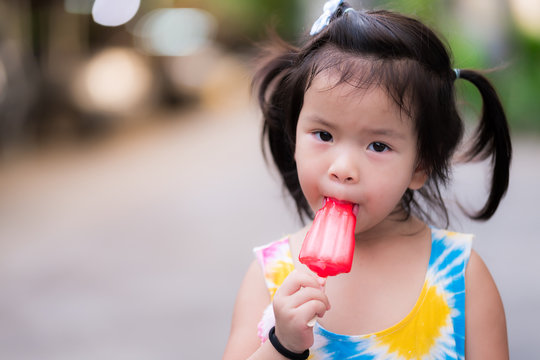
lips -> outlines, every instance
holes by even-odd
[[[327,199],[331,198],[334,202],[342,204],[351,204],[353,205],[353,209],[352,210],[355,217],[357,216],[359,209],[359,205],[356,203],[345,200],[341,200],[333,197],[324,197],[323,204],[323,208],[326,203]]]

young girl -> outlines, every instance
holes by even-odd
[[[283,239],[255,249],[256,259],[248,270],[238,295],[224,359],[505,359],[509,357],[503,306],[494,282],[482,260],[471,247],[472,236],[438,229],[427,224],[439,219],[448,225],[448,214],[439,189],[449,181],[451,162],[491,158],[492,170],[489,195],[485,204],[478,212],[468,214],[472,219],[487,220],[494,214],[508,187],[511,146],[506,118],[496,93],[485,77],[475,71],[453,69],[445,46],[430,29],[416,20],[391,12],[354,10],[345,2],[335,0],[327,2],[306,43],[298,48],[281,43],[281,49],[270,56],[256,74],[255,82],[265,122],[263,134],[286,187],[295,200],[299,214],[311,218],[327,198],[353,203],[358,210],[355,237],[354,261],[350,272],[322,280],[298,261],[298,255],[309,226]],[[483,111],[478,128],[467,151],[458,151],[463,132],[463,124],[456,108],[454,83],[459,80],[472,82],[483,98]],[[312,328],[310,320],[316,317],[317,321]]]

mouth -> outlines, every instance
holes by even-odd
[[[348,205],[348,204],[352,205],[352,212],[356,218],[359,210],[359,206],[357,203],[349,202],[351,201],[342,200],[334,198],[324,197],[323,202],[323,208],[326,203],[328,199],[330,199],[335,202],[341,204]]]

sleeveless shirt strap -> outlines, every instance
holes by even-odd
[[[270,297],[272,298],[285,279],[294,268],[294,265],[290,249],[289,240],[288,236],[263,246],[254,248],[253,250],[258,261],[262,268],[266,285],[269,291]]]

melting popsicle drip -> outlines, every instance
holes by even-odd
[[[316,214],[313,223],[304,240],[299,256],[299,261],[307,266],[321,277],[334,276],[341,273],[348,273],[351,269],[355,244],[354,233],[356,222],[356,216],[353,209],[354,205],[350,203],[328,198],[323,206]]]

